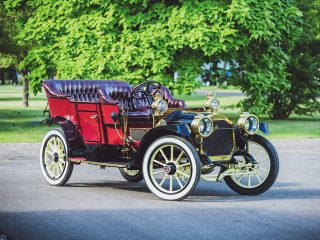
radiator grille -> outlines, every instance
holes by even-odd
[[[204,151],[207,156],[218,156],[229,155],[231,154],[234,147],[234,134],[232,126],[225,121],[216,121],[215,123],[217,124],[218,128],[208,137],[203,139],[203,146],[202,146]],[[216,160],[219,160],[219,158],[215,157]]]

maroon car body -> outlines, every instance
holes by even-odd
[[[173,98],[170,90],[156,81],[148,81],[133,87],[126,82],[111,80],[48,80],[43,82],[43,87],[47,96],[50,114],[42,123],[57,127],[46,134],[43,139],[40,150],[40,165],[44,178],[52,185],[64,185],[69,179],[75,164],[87,163],[97,165],[102,168],[109,167],[117,167],[125,179],[132,182],[137,182],[144,179],[149,189],[160,198],[167,200],[180,200],[188,196],[197,185],[200,179],[218,182],[224,179],[228,186],[238,193],[255,195],[263,192],[271,187],[277,176],[279,167],[277,154],[271,143],[266,139],[256,134],[259,129],[265,132],[267,128],[267,123],[259,123],[258,118],[248,113],[244,113],[240,116],[237,126],[224,116],[218,115],[219,101],[209,94],[205,107],[199,108],[187,108],[184,100]],[[268,158],[268,167],[260,166],[257,158],[253,155],[251,146],[256,145],[263,150]],[[220,169],[218,174],[211,175],[216,168]],[[244,184],[243,179],[248,183]]]

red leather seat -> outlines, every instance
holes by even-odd
[[[132,87],[126,82],[111,80],[45,80],[43,84],[47,97],[60,98],[67,98],[71,102],[89,102],[96,103],[101,102],[105,104],[119,105],[119,107],[129,108],[128,115],[135,117],[148,117],[151,113],[152,98],[136,99],[131,98]],[[162,87],[162,90],[164,97],[168,102],[168,106],[178,108],[185,107],[185,100],[174,99],[169,89]]]

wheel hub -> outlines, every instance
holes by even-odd
[[[53,155],[53,160],[54,162],[58,162],[59,158],[58,152],[57,154],[56,151]]]
[[[173,175],[175,174],[177,169],[176,165],[172,162],[170,162],[166,164],[163,168],[164,172],[168,174],[169,175]]]

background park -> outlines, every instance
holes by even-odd
[[[41,89],[42,79],[113,79],[124,80],[134,84],[151,79],[158,80],[170,88],[176,97],[186,99],[188,106],[202,106],[205,99],[204,92],[215,90],[243,93],[220,98],[222,110],[235,120],[241,111],[249,111],[269,122],[271,131],[270,138],[320,137],[319,97],[320,93],[320,30],[319,12],[320,4],[319,0],[305,1],[138,1],[133,0],[123,1],[39,1],[10,0],[1,2],[0,9],[0,93],[0,142],[20,142],[39,141],[46,129],[31,125],[32,121],[42,119],[42,113],[46,106],[46,100]],[[202,87],[203,83],[210,83],[211,87]]]
[[[218,239],[319,239],[320,230],[320,175],[320,0],[87,0],[1,0],[0,5],[0,240],[23,239]],[[248,111],[269,124],[270,133],[267,137],[276,148],[280,161],[279,175],[274,185],[264,194],[257,196],[245,196],[234,193],[223,184],[200,182],[193,194],[182,202],[171,202],[158,200],[149,192],[144,182],[136,183],[125,182],[116,168],[107,168],[105,172],[94,165],[75,167],[70,183],[63,187],[49,186],[42,177],[39,165],[40,142],[48,127],[31,124],[48,116],[44,113],[47,103],[41,84],[44,79],[98,79],[109,79],[126,81],[133,85],[149,80],[157,80],[170,89],[174,97],[186,100],[187,106],[200,107],[204,105],[207,93],[215,91],[221,104],[220,111],[236,122],[241,111]]]

